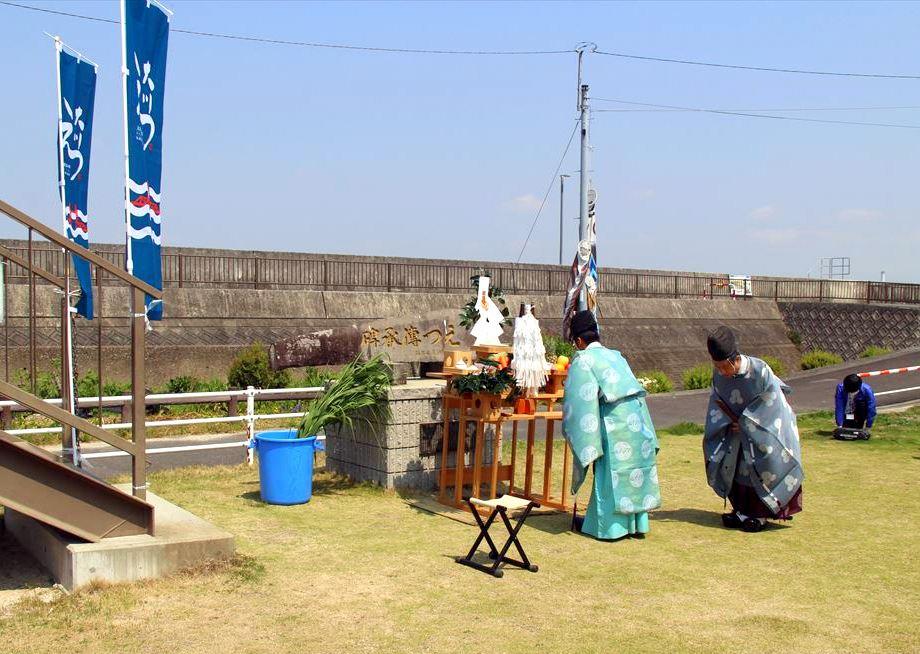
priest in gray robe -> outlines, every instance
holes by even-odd
[[[721,326],[708,336],[707,346],[715,368],[703,442],[708,483],[718,495],[731,503],[733,511],[722,515],[723,525],[749,532],[760,532],[768,520],[787,520],[802,510],[802,489],[803,473],[800,443],[795,414],[784,396],[791,391],[763,360],[739,353],[736,335],[729,327]]]

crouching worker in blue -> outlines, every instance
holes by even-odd
[[[877,413],[875,396],[872,388],[855,373],[849,375],[837,386],[835,398],[835,415],[837,427],[842,427],[860,429],[871,429]]]
[[[722,515],[723,525],[749,532],[760,532],[768,519],[788,519],[802,510],[802,489],[803,473],[799,435],[795,414],[784,396],[791,390],[773,372],[770,366],[760,359],[740,354],[735,333],[723,325],[708,336],[707,346],[715,368],[703,442],[707,480],[716,494],[731,503],[733,511]]]
[[[616,540],[629,536],[642,539],[649,530],[649,510],[659,507],[661,502],[656,463],[658,440],[644,399],[646,393],[619,352],[600,345],[597,322],[590,311],[581,311],[572,318],[570,336],[580,351],[571,364],[564,394],[563,432],[573,451],[573,470],[572,493],[576,494],[586,478],[588,467],[593,466],[593,484],[591,496],[581,531],[598,539]]]

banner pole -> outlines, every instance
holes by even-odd
[[[58,181],[62,212],[62,231],[64,236],[70,239],[68,232],[66,190],[62,135],[62,125],[63,121],[62,104],[63,92],[62,88],[60,62],[63,47],[63,43],[59,36],[55,36],[56,81],[57,85],[57,111],[58,119],[57,126],[58,158],[59,170]],[[69,407],[71,414],[75,413],[73,366],[73,351],[71,330],[69,268],[66,249],[62,248],[61,251],[64,258],[64,265],[67,272],[64,293],[64,310],[62,314],[62,329],[64,334],[65,352],[66,360],[64,364],[66,379],[62,379],[62,391],[67,392],[70,400]],[[72,462],[75,466],[79,465],[78,442],[75,429],[71,426],[70,433],[70,446]],[[62,456],[66,454],[66,442],[62,442]]]
[[[91,65],[98,71],[99,65],[95,62],[87,57],[81,52],[62,41],[59,36],[53,35],[46,31],[43,31],[44,34],[53,40],[60,43],[61,47],[69,51],[81,61],[84,61]]]
[[[126,243],[126,270],[129,274],[133,274],[133,263],[132,244],[130,234],[130,207],[129,182],[130,178],[129,163],[128,118],[128,104],[127,95],[129,70],[127,64],[126,19],[126,0],[120,0],[122,47],[123,105],[124,135],[124,161],[125,173],[124,196],[125,227]]]
[[[62,131],[63,114],[62,111],[62,88],[60,64],[60,56],[63,48],[63,44],[59,36],[54,37],[55,45],[55,61],[57,93],[57,133],[59,173],[58,178],[59,194],[61,201],[62,232],[67,236],[67,223],[66,186],[64,176],[64,159],[63,154]],[[63,247],[62,252],[66,251]]]

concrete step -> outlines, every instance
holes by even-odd
[[[154,506],[127,493],[70,465],[61,462],[53,455],[14,436],[0,430],[0,504],[11,510],[30,517],[85,541],[98,542],[105,538],[154,533]]]

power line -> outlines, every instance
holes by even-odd
[[[911,129],[920,129],[920,125],[880,123],[822,119],[774,115],[763,113],[753,113],[749,112],[667,105],[620,100],[607,100],[625,104],[662,109],[736,116],[816,123],[894,128]],[[619,110],[594,109],[593,112],[615,112]]]
[[[463,50],[380,47],[290,40],[237,35],[176,28],[170,31],[195,36],[277,45],[373,52],[410,54],[459,55],[482,56],[509,56],[554,55],[576,53],[575,49],[505,51],[501,50]],[[638,55],[629,53],[595,50],[595,54],[635,60],[753,71],[844,77],[890,79],[907,79],[920,80],[919,75],[842,72],[789,68],[752,66]],[[39,7],[6,0],[0,0],[0,4],[25,10],[103,23],[118,24],[117,20]]]
[[[888,110],[913,110],[920,109],[920,105],[910,105],[906,106],[873,106],[851,107],[822,107],[800,108],[780,108],[758,109],[721,109],[725,111],[769,113],[804,112],[837,111],[865,111]],[[610,112],[675,112],[692,111],[689,109],[667,109],[646,108],[642,109],[608,109],[603,111]],[[599,98],[592,97],[590,100],[604,102],[624,103],[623,101],[615,99]]]
[[[555,184],[555,182],[579,126],[579,122],[577,120],[557,166],[552,176],[539,208],[529,230],[516,262],[519,263],[528,244],[535,227],[544,208],[549,195]]]
[[[629,59],[709,67],[754,71],[841,77],[873,78],[890,79],[907,79],[920,80],[920,75],[865,73],[842,72],[836,71],[823,71],[803,69],[751,66],[698,61],[650,56],[644,56],[618,52],[613,52],[597,50],[595,54]]]
[[[171,32],[203,37],[278,45],[374,52],[409,54],[506,56],[568,54],[576,52],[572,49],[516,51],[425,49],[378,47],[289,40],[238,35],[182,29],[170,29]],[[0,0],[0,4],[22,9],[103,23],[118,24],[118,20],[102,18],[69,12],[47,9],[4,0]]]

